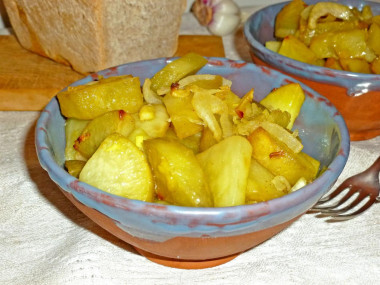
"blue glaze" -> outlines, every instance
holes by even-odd
[[[65,138],[64,119],[61,115],[57,99],[53,98],[41,114],[36,127],[36,147],[39,161],[54,182],[62,189],[72,194],[80,202],[106,215],[115,221],[116,225],[133,236],[156,241],[163,241],[177,236],[196,237],[207,235],[211,237],[222,237],[250,233],[271,227],[288,221],[307,211],[330,189],[345,166],[349,152],[349,135],[344,121],[333,105],[325,98],[300,82],[307,95],[299,116],[294,125],[299,131],[307,153],[322,161],[321,167],[327,167],[326,171],[311,184],[291,194],[262,203],[222,208],[197,208],[159,205],[120,197],[107,193],[78,180],[70,175],[63,169]],[[240,61],[233,61],[223,58],[208,58],[209,62],[199,73],[220,74],[233,81],[233,91],[242,96],[253,87],[255,90],[255,99],[260,100],[274,88],[288,83],[297,81],[279,72]],[[99,72],[102,76],[129,74],[140,77],[142,83],[145,77],[150,77],[173,59],[158,59],[126,64]],[[94,77],[89,76],[72,84],[77,85],[91,81]],[[105,197],[108,204],[98,202]]]
[[[347,89],[347,94],[351,96],[355,96],[363,94],[369,91],[380,90],[380,75],[372,74],[355,73],[346,71],[337,70],[308,64],[288,58],[265,48],[265,42],[269,40],[274,40],[274,33],[275,15],[289,2],[285,2],[266,7],[252,14],[247,20],[244,26],[244,33],[252,51],[258,58],[270,65],[289,74],[292,74],[307,79],[315,81],[339,86]],[[364,5],[370,5],[374,15],[380,15],[380,3],[360,0],[344,0],[340,1],[322,0],[305,0],[304,2],[308,4],[314,4],[318,2],[337,2],[352,7],[358,7],[360,11]]]

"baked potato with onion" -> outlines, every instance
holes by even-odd
[[[66,119],[66,169],[80,180],[108,192],[132,199],[192,207],[225,207],[260,202],[276,198],[296,190],[316,178],[319,171],[319,162],[302,151],[303,147],[297,131],[292,129],[305,98],[303,91],[299,84],[293,83],[276,88],[261,101],[254,101],[254,89],[240,97],[231,91],[231,81],[219,75],[195,74],[208,60],[196,54],[189,54],[171,62],[154,76],[145,80],[142,87],[135,85],[141,80],[132,76],[104,79],[97,82],[70,89],[59,94],[58,99]],[[115,98],[119,105],[106,106],[112,94],[119,94]],[[130,98],[133,102],[123,103]],[[110,94],[104,92],[111,89]]]

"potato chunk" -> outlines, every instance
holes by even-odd
[[[208,62],[204,57],[199,55],[195,53],[189,53],[173,61],[168,64],[154,75],[151,80],[151,89],[157,92],[158,89],[168,87],[172,84],[177,82],[181,79],[188,75],[196,73],[200,69]]]
[[[202,121],[195,112],[191,102],[193,97],[192,95],[184,97],[174,97],[171,93],[167,93],[163,99],[165,105],[170,116],[170,118],[177,136],[181,139],[188,137],[200,132],[203,128]]]
[[[84,129],[74,144],[74,148],[81,153],[84,157],[88,159],[93,154],[104,139],[109,135],[115,132],[119,133],[127,137],[133,130],[135,125],[133,117],[123,111],[112,111],[106,113],[103,115],[96,118],[89,123]]]
[[[77,139],[83,131],[86,126],[88,125],[89,121],[87,120],[80,120],[72,118],[70,118],[66,120],[65,127],[66,141],[65,154],[65,160],[88,160],[74,148],[74,144]]]
[[[270,110],[275,110],[277,109],[281,111],[287,111],[290,115],[290,120],[287,126],[287,129],[292,129],[294,122],[298,116],[301,108],[305,99],[305,96],[301,86],[297,83],[291,83],[280,87],[274,90],[270,93],[263,99],[259,102],[264,106]]]
[[[75,176],[73,177],[79,178],[79,175],[81,171],[86,163],[86,161],[80,160],[66,160],[65,163],[65,167],[70,175]]]
[[[251,163],[249,173],[246,194],[246,198],[247,202],[261,202],[280,197],[288,193],[283,189],[278,189],[273,182],[275,176],[269,170],[264,167],[254,159],[251,159]]]
[[[334,39],[334,34],[333,32],[329,32],[314,36],[311,40],[309,48],[313,51],[316,56],[321,59],[328,58],[338,58],[334,48],[335,44]]]
[[[127,75],[125,76],[117,76],[95,81],[90,84],[67,88],[68,90],[58,93],[57,97],[59,101],[62,114],[67,117],[86,120],[93,119],[109,111],[118,110],[122,110],[128,113],[134,113],[138,111],[143,104],[143,95],[141,91],[139,78]]]
[[[170,119],[166,109],[163,105],[157,104],[149,104],[143,106],[138,115],[137,113],[132,116],[135,118],[136,128],[140,128],[146,132],[148,136],[152,138],[165,136],[166,132],[169,128],[169,124]]]
[[[372,23],[369,30],[368,41],[367,39],[368,45],[374,51],[377,56],[380,56],[380,24]]]
[[[264,129],[259,127],[248,136],[248,140],[251,142],[252,148],[252,157],[258,161],[263,166],[272,172],[276,176],[283,176],[288,180],[291,185],[294,185],[302,176],[309,182],[316,178],[319,168],[319,163],[313,158],[304,153],[295,153],[288,148],[285,144],[278,140]],[[312,164],[310,160],[317,162]],[[305,158],[306,155],[309,158]]]
[[[213,195],[215,207],[223,207],[241,205],[245,203],[245,196],[248,176],[251,159],[252,147],[246,138],[239,136],[231,136],[212,146],[202,153],[197,154],[197,158],[205,172],[207,180]]]
[[[173,140],[177,140],[182,144],[189,148],[190,149],[196,154],[200,152],[200,145],[201,141],[202,133],[200,132],[191,136],[187,137],[183,139],[179,139],[175,133],[175,132],[171,126],[166,133],[165,136],[165,137]]]
[[[275,28],[275,37],[283,38],[290,35],[294,35],[299,27],[299,23],[300,15],[302,11],[305,7],[305,3],[301,0],[294,0],[288,4],[278,13],[276,17]]]
[[[353,30],[340,32],[334,35],[334,48],[336,53],[340,59],[349,59],[351,58],[364,59],[369,62],[372,62],[376,56],[372,49],[367,46],[366,40],[368,36],[368,30],[355,29]]]
[[[188,148],[176,140],[157,138],[144,141],[143,146],[152,170],[156,186],[157,197],[171,204],[182,206],[203,207],[213,207],[212,197],[208,187],[204,173],[192,150]]]
[[[340,60],[340,64],[343,68],[345,70],[352,72],[360,73],[364,73],[368,74],[372,72],[371,71],[370,64],[366,61],[364,59],[350,58],[343,58],[341,59]]]
[[[206,150],[217,143],[217,141],[214,137],[213,133],[212,132],[209,128],[205,127],[202,132],[201,134],[200,145],[200,151],[202,152]]]
[[[128,198],[151,202],[154,197],[154,185],[150,168],[144,154],[129,140],[120,134],[114,133],[106,138],[101,144],[97,150],[84,166],[79,176],[80,180],[107,192]]]
[[[371,69],[374,74],[380,74],[380,57],[376,58],[371,64]]]
[[[317,57],[311,49],[295,36],[290,35],[283,39],[281,46],[278,51],[278,53],[282,55],[302,62],[310,64],[316,64],[317,60]]]

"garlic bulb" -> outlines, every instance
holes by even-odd
[[[224,36],[229,34],[233,32],[239,25],[241,21],[241,15],[240,10],[236,3],[232,0],[196,0],[192,7],[192,11],[202,26],[207,26],[210,32],[215,35]]]

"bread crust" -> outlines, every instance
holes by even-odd
[[[181,22],[181,16],[186,6],[186,0],[67,0],[63,1],[59,0],[4,0],[4,5],[6,9],[13,29],[20,43],[24,48],[64,64],[71,65],[74,70],[85,74],[133,61],[172,56],[177,49],[179,29]]]

